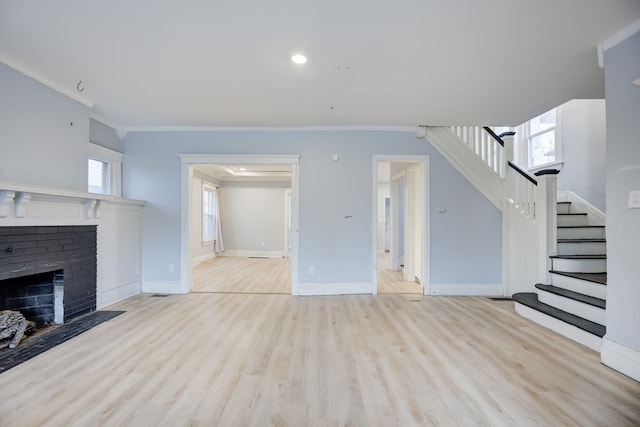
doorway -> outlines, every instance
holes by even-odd
[[[375,235],[373,253],[374,270],[373,275],[374,293],[408,293],[429,294],[429,238],[428,231],[429,217],[428,156],[374,156],[374,219]]]
[[[233,260],[235,264],[242,260],[240,267],[229,264],[225,266],[215,265],[221,269],[215,273],[219,276],[221,271],[244,271],[245,275],[264,280],[265,274],[251,273],[252,269],[261,267],[274,272],[273,277],[288,277],[288,293],[298,295],[298,287],[297,267],[298,261],[298,235],[297,231],[298,217],[298,172],[299,156],[295,155],[272,156],[263,155],[181,155],[182,170],[181,231],[181,277],[180,286],[182,294],[194,291],[193,244],[194,235],[190,231],[192,227],[189,220],[194,217],[190,210],[193,205],[193,192],[190,186],[193,180],[194,168],[200,165],[220,165],[230,167],[234,165],[246,165],[246,169],[255,169],[259,165],[286,165],[290,172],[288,196],[286,190],[279,190],[280,198],[277,204],[281,209],[285,206],[282,200],[283,194],[287,204],[286,212],[288,225],[285,229],[285,243],[278,245],[277,253],[283,255],[276,257],[266,251],[261,252],[259,247],[252,251],[237,253],[233,251],[227,251],[235,255],[240,255],[241,260]],[[267,286],[263,288],[265,293],[273,293]],[[224,238],[225,246],[229,247],[227,238]],[[250,287],[240,291],[251,292]],[[283,235],[279,234],[278,240],[282,240]],[[286,252],[281,251],[286,243]],[[282,265],[287,265],[283,273]],[[222,204],[226,203],[223,196]],[[239,282],[243,280],[240,274]],[[224,213],[222,218],[224,222]]]

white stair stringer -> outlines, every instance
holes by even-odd
[[[585,331],[577,327],[519,303],[515,301],[515,311],[522,316],[542,326],[552,330],[589,348],[599,353],[602,346],[602,338]]]
[[[565,289],[606,300],[606,285],[576,278],[556,273],[551,273],[552,281],[554,285]]]
[[[490,168],[467,146],[463,143],[449,127],[432,126],[426,126],[425,139],[433,146],[482,194],[501,211],[503,207],[503,186],[504,180]]]
[[[537,290],[539,301],[567,312],[601,325],[606,326],[606,310],[601,308],[568,298],[543,290]]]

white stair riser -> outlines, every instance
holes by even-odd
[[[552,260],[552,269],[557,271],[570,272],[597,273],[606,272],[606,259],[560,259],[556,258]]]
[[[552,284],[556,286],[583,294],[606,300],[606,285],[592,282],[557,274],[552,274]]]
[[[602,325],[606,325],[606,313],[604,309],[587,304],[568,298],[539,289],[537,289],[538,297],[540,302],[544,303],[580,317]]]
[[[571,204],[565,203],[558,203],[557,206],[557,213],[560,214],[565,214],[570,213],[570,210]]]
[[[599,255],[606,254],[606,242],[597,242],[563,243],[559,242],[557,248],[558,246],[558,255]]]
[[[588,223],[586,215],[557,215],[557,226],[579,226],[588,225]]]
[[[515,311],[522,316],[542,326],[552,330],[589,348],[599,353],[602,346],[602,339],[581,329],[540,312],[517,302],[515,304]]]
[[[585,228],[580,227],[576,228],[558,228],[557,233],[557,239],[605,239],[605,233],[604,228],[596,227],[587,227]]]

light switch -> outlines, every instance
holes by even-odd
[[[635,190],[637,191],[630,191],[629,193],[628,204],[628,208],[640,208],[640,190]]]

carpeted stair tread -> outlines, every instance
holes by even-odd
[[[536,293],[517,293],[512,296],[513,300],[517,302],[547,315],[562,321],[601,338],[605,335],[607,327],[563,311],[539,301]]]
[[[577,301],[596,307],[603,309],[606,309],[606,300],[601,299],[566,289],[552,285],[542,284],[539,283],[535,285],[536,288],[557,295]]]

